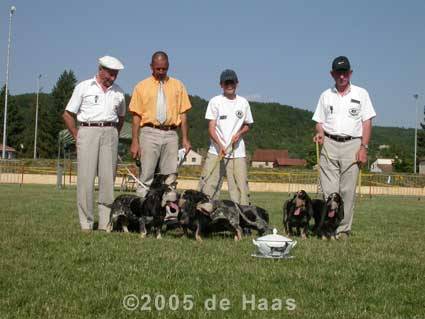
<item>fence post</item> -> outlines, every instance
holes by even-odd
[[[23,161],[21,171],[21,178],[20,189],[23,185],[24,173],[25,164]]]
[[[69,185],[73,184],[72,183],[71,177],[72,175],[72,162],[70,158],[69,160]]]

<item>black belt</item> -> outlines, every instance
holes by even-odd
[[[80,126],[87,127],[117,127],[118,123],[114,122],[79,122]]]
[[[175,125],[155,125],[151,123],[147,123],[142,126],[143,127],[150,127],[161,130],[167,131],[172,130],[176,130],[177,128],[177,126]]]
[[[329,134],[326,132],[324,132],[324,134],[325,136],[338,142],[345,142],[351,140],[361,138],[359,137],[345,136],[333,135]]]

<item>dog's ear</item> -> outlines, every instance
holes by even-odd
[[[340,198],[340,203],[338,211],[338,216],[340,220],[343,220],[344,218],[344,201],[343,201],[341,196],[338,193],[339,200]]]
[[[164,184],[168,185],[168,186],[172,187],[176,185],[177,185],[177,174],[173,173],[174,174],[170,174],[166,176],[164,180]]]

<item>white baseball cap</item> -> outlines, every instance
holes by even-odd
[[[120,70],[124,69],[124,65],[116,58],[111,56],[104,56],[98,59],[99,65],[112,70]]]

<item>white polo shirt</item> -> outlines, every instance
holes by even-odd
[[[316,122],[322,123],[323,129],[328,133],[334,135],[358,137],[362,137],[362,122],[372,118],[376,116],[376,114],[369,96],[368,92],[363,88],[350,84],[349,90],[343,97],[338,93],[335,87],[327,90],[322,93],[319,99],[318,104],[312,119]]]
[[[114,84],[104,92],[100,85],[96,82],[96,76],[95,78],[83,81],[76,86],[70,99],[66,107],[67,111],[77,114],[77,120],[80,122],[118,122],[118,116],[124,116],[126,111],[126,107],[124,93],[122,89],[118,85]]]
[[[209,120],[216,120],[216,133],[221,142],[226,148],[229,153],[232,150],[230,146],[232,138],[241,128],[243,124],[252,124],[253,120],[249,103],[245,98],[237,95],[235,99],[231,100],[222,95],[218,95],[210,100],[206,112],[205,118]],[[241,139],[234,147],[232,152],[226,155],[226,158],[237,158],[246,157],[245,145],[243,139]],[[210,139],[210,144],[209,153],[216,155],[218,155],[219,147]]]

